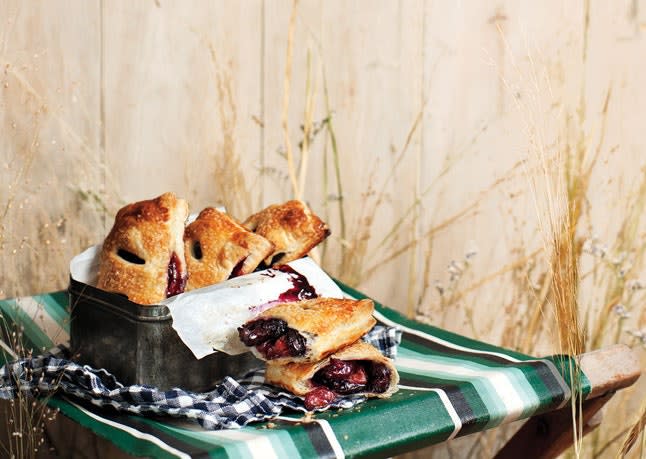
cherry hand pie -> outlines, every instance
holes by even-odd
[[[263,237],[246,229],[225,213],[209,207],[203,210],[195,220],[186,227],[184,235],[185,252],[189,276],[186,288],[187,291],[224,281],[230,278],[253,272],[263,259],[272,253],[274,248],[273,244]]]
[[[183,199],[179,199],[172,193],[165,193],[156,198],[133,203],[121,208],[116,215],[114,224],[104,242],[100,256],[97,288],[126,295],[131,301],[141,304],[154,304],[166,298],[183,292],[187,276],[183,241],[184,227],[188,214],[188,205]]]
[[[359,394],[364,396],[386,398],[398,390],[399,376],[393,362],[381,354],[374,346],[362,341],[358,341],[333,354],[321,361],[313,363],[289,363],[282,365],[268,362],[265,375],[265,382],[284,388],[295,394],[305,396],[305,407],[310,410],[326,406],[335,399],[337,395]]]
[[[249,217],[243,224],[248,229],[264,237],[273,243],[275,247],[271,255],[266,258],[264,262],[266,267],[290,262],[304,256],[331,233],[326,224],[302,202],[295,199],[279,205],[272,205]]]
[[[355,342],[375,325],[376,321],[373,317],[374,303],[369,299],[359,300],[328,298],[316,298],[295,302],[279,304],[265,311],[238,328],[239,337],[243,343],[251,348],[252,353],[261,359],[278,363],[297,362],[317,362],[341,348]]]

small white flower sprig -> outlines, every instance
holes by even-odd
[[[615,341],[619,342],[622,336],[632,336],[633,342],[646,347],[646,329],[638,329],[639,325],[633,319],[639,320],[632,314],[638,304],[643,304],[646,287],[646,281],[636,278],[630,278],[634,275],[633,262],[635,254],[620,250],[615,253],[596,234],[584,241],[582,252],[592,256],[596,267],[605,266],[610,274],[609,291],[613,290],[613,301],[609,302],[604,311],[611,314],[617,320],[616,325]],[[605,320],[603,323],[604,327],[598,327],[597,336],[593,336],[593,344],[600,345],[601,335],[605,326]]]

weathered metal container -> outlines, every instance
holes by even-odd
[[[97,368],[103,368],[115,375],[119,381],[125,384],[144,384],[158,387],[163,390],[175,387],[198,392],[210,391],[224,376],[239,376],[262,363],[250,353],[233,356],[219,352],[197,360],[172,327],[172,318],[168,308],[163,305],[144,306],[131,302],[124,296],[104,291],[71,278],[69,289],[71,316],[71,346],[75,361]]]

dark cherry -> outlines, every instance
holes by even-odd
[[[368,378],[364,366],[359,364],[354,367],[352,373],[348,377],[348,383],[359,386],[365,386],[368,382]]]
[[[290,356],[290,351],[288,343],[285,334],[274,341],[267,341],[256,346],[258,350],[266,359],[271,360],[282,357],[286,357]]]
[[[306,342],[304,337],[295,330],[288,327],[286,331],[287,332],[274,341],[266,341],[256,346],[259,352],[266,358],[270,360],[282,357],[299,356],[304,354],[306,349]]]
[[[330,403],[335,400],[336,396],[334,392],[327,388],[322,386],[319,386],[314,389],[306,394],[304,402],[306,409],[313,410],[317,408],[321,408],[326,406]]]
[[[390,381],[390,371],[384,364],[365,361],[344,361],[337,359],[331,359],[330,363],[315,373],[312,380],[317,387],[305,396],[305,407],[310,410],[326,405],[335,399],[330,394],[341,394],[345,395],[365,391],[377,393],[383,393],[388,389]]]
[[[243,257],[234,267],[229,277],[229,279],[231,279],[239,276],[243,274],[242,272],[244,263],[247,257]]]
[[[330,363],[318,371],[315,377],[323,379],[336,379],[348,377],[352,372],[353,366],[351,361],[345,361],[337,359],[331,358]]]
[[[318,384],[323,385],[336,392],[342,394],[350,394],[365,390],[368,380],[365,369],[360,361],[344,361],[337,359],[331,359],[330,363],[316,373],[313,378],[313,381]]]
[[[372,363],[368,369],[370,382],[369,385],[369,391],[376,393],[381,393],[385,392],[388,388],[390,384],[390,370],[384,364],[378,363]]]
[[[166,296],[170,297],[184,292],[186,284],[187,278],[180,270],[180,259],[174,251],[169,261],[167,270],[168,274]]]
[[[238,333],[241,340],[246,346],[256,346],[259,352],[268,359],[272,359],[289,356],[299,356],[304,354],[306,350],[306,342],[305,338],[292,328],[287,327],[287,323],[280,319],[271,318],[269,319],[258,319],[250,322],[238,328]]]
[[[285,337],[286,343],[289,349],[289,355],[294,357],[304,355],[306,350],[306,339],[302,335],[292,328],[288,328]]]
[[[262,343],[271,342],[285,334],[287,327],[287,323],[280,319],[259,319],[248,323],[238,328],[238,333],[241,340],[246,346],[254,346]]]

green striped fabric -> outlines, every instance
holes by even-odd
[[[477,341],[408,319],[395,311],[376,303],[376,319],[385,324],[398,326],[404,331],[396,363],[400,376],[400,390],[389,399],[371,400],[352,409],[319,413],[306,422],[298,415],[280,417],[268,423],[253,424],[237,430],[205,431],[197,425],[174,419],[163,420],[104,412],[67,398],[55,397],[49,402],[69,417],[133,455],[164,458],[187,457],[219,458],[236,457],[280,458],[390,456],[489,428],[563,406],[570,400],[569,366],[573,363],[565,357],[538,359]],[[11,347],[7,335],[22,325],[24,344],[35,352],[69,340],[68,300],[65,291],[56,293],[0,302],[5,325],[1,343],[3,360],[12,360]],[[365,299],[364,294],[338,283],[348,296]],[[582,373],[577,379],[584,396],[589,390],[589,383]]]

